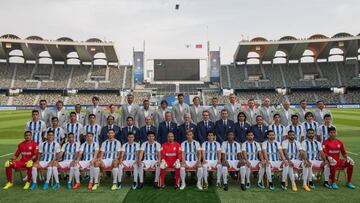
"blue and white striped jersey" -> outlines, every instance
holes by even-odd
[[[155,142],[151,144],[147,141],[143,143],[142,142],[141,148],[140,150],[144,152],[143,159],[145,161],[156,161],[157,159],[157,153],[160,153],[161,145],[161,144],[155,141]]]
[[[305,121],[304,123],[303,121],[303,127],[305,131],[305,136],[308,129],[314,129],[315,135],[318,133],[318,127],[319,127],[317,122],[315,121],[311,121],[313,122],[309,123]],[[304,138],[307,139],[307,136]]]
[[[242,145],[242,152],[246,152],[247,158],[250,161],[255,160],[259,160],[259,152],[261,151],[261,147],[260,144],[254,141],[251,143],[247,141],[245,141]]]
[[[221,152],[225,154],[225,159],[228,161],[238,160],[238,156],[237,156],[241,151],[240,144],[238,142],[234,141],[231,143],[227,142],[229,141],[224,141],[222,144],[221,148]]]
[[[89,132],[92,132],[94,136],[93,135],[93,140],[94,142],[98,142],[98,140],[101,130],[101,126],[97,124],[92,125],[88,124],[89,125],[85,125],[84,128],[83,135],[85,135]]]
[[[69,123],[65,124],[64,129],[67,135],[68,134],[71,132],[74,133],[75,142],[80,142],[80,136],[83,130],[83,128],[82,124],[81,124],[77,122],[78,123]]]
[[[295,135],[295,139],[298,141],[301,141],[301,137],[304,137],[306,133],[306,132],[303,127],[303,126],[299,124],[297,125],[296,126],[291,124],[292,125],[288,125],[285,130],[285,135],[287,135],[290,130],[294,131]]]
[[[112,141],[108,139],[102,143],[100,151],[104,152],[103,160],[104,159],[112,159],[114,160],[118,158],[118,153],[120,152],[121,148],[121,143],[119,141],[115,139]]]
[[[70,161],[74,160],[74,159],[76,152],[78,152],[80,148],[80,143],[75,143],[77,142],[71,143],[68,142],[66,143],[62,146],[61,151],[61,152],[65,153],[63,155],[63,161]]]
[[[44,121],[40,120],[36,121],[31,121],[27,122],[26,126],[25,131],[31,131],[32,133],[32,140],[39,144],[42,142],[42,133],[46,131],[46,125]]]
[[[285,134],[286,136],[285,132],[285,128],[282,124],[276,125],[275,123],[269,126],[269,130],[273,130],[275,133],[275,139],[277,142],[281,142],[282,140],[282,138]]]
[[[324,124],[319,126],[317,135],[320,135],[321,139],[321,143],[323,143],[327,138],[328,140],[329,135],[328,134],[328,129],[329,127],[333,127],[337,128],[334,125],[330,124],[330,126],[327,126]]]
[[[60,152],[61,148],[59,144],[60,143],[58,143],[54,141],[50,143],[46,141],[44,142],[42,142],[39,147],[39,152],[41,155],[40,161],[51,161],[55,160],[56,156],[56,154]]]
[[[54,140],[60,144],[62,139],[65,138],[65,133],[63,128],[59,127],[56,128],[50,127],[48,128],[47,129],[44,137],[46,137],[49,130],[50,131],[54,131]]]
[[[123,144],[121,148],[121,151],[125,153],[124,154],[123,161],[135,161],[136,159],[137,151],[141,150],[140,149],[140,147],[139,143],[135,142],[131,144],[127,142],[128,143]]]
[[[322,151],[322,147],[321,143],[316,140],[312,141],[308,140],[304,140],[301,144],[302,149],[305,151],[306,155],[308,160],[320,160],[320,151]]]
[[[188,141],[184,141],[181,145],[182,152],[184,153],[185,157],[185,161],[197,161],[197,152],[201,150],[200,143],[194,140],[190,143]]]
[[[219,158],[221,157],[217,157],[217,152],[220,151],[221,153],[221,147],[219,143],[215,141],[212,142],[206,141],[202,144],[202,150],[206,151],[205,152],[205,157],[204,157],[206,161],[217,161],[218,158],[221,159]]]
[[[88,143],[87,141],[83,143],[80,147],[79,152],[82,152],[83,156],[83,161],[92,161],[90,160],[94,159],[95,152],[99,150],[99,146],[98,143],[92,142],[93,143]]]
[[[280,159],[280,151],[282,148],[280,143],[275,141],[275,139],[271,144],[268,140],[262,143],[262,150],[263,150],[267,153],[267,157],[269,161],[279,161]]]
[[[288,139],[286,140],[285,140],[281,143],[282,147],[283,150],[287,152],[287,155],[290,160],[300,159],[299,158],[299,153],[301,149],[301,143],[295,140],[291,143]]]

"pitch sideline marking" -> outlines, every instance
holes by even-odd
[[[10,153],[2,155],[1,154],[0,158],[8,156],[13,154],[14,153]]]
[[[353,155],[359,156],[359,154],[357,153],[352,152],[348,151],[346,152]]]

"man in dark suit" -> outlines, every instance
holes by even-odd
[[[185,113],[183,117],[184,123],[179,126],[178,129],[178,135],[176,141],[179,143],[181,143],[186,140],[186,138],[187,130],[191,130],[193,133],[193,137],[196,138],[197,136],[197,128],[196,124],[192,123],[191,120],[191,114],[189,113]]]
[[[114,124],[115,122],[115,117],[111,115],[110,114],[107,118],[107,125],[101,128],[100,136],[99,137],[99,143],[100,147],[102,143],[103,142],[108,139],[108,135],[107,135],[109,130],[112,129],[114,130],[115,134],[115,139],[118,139],[116,140],[121,141],[121,131],[120,127]]]
[[[145,125],[140,128],[140,142],[143,143],[147,141],[147,133],[151,131],[152,132],[154,133],[156,139],[157,137],[157,131],[156,127],[152,125],[152,118],[151,116],[147,116],[146,118],[145,116]]]
[[[169,132],[172,132],[177,140],[178,129],[176,123],[172,121],[172,113],[170,112],[166,112],[165,115],[165,121],[161,122],[159,125],[158,130],[158,134],[157,141],[161,144],[162,144],[167,141],[167,136]]]
[[[252,131],[254,135],[254,140],[257,142],[261,143],[267,140],[267,136],[268,126],[264,125],[262,116],[260,115],[259,114],[256,118],[256,124],[252,126],[251,125],[250,131]]]
[[[217,142],[221,143],[226,140],[227,132],[234,132],[234,121],[227,118],[229,117],[228,110],[224,109],[221,112],[221,119],[217,121],[216,121],[215,125],[216,139]]]
[[[204,110],[202,114],[203,120],[201,121],[197,124],[197,137],[193,138],[196,140],[201,144],[206,141],[207,141],[207,136],[208,132],[213,131],[214,131],[215,125],[215,123],[210,120],[210,114],[208,110]]]
[[[126,119],[127,124],[128,125],[122,128],[121,139],[121,143],[124,144],[128,141],[127,138],[128,133],[131,132],[135,135],[135,142],[139,142],[140,138],[140,129],[135,126],[134,125],[134,118],[130,116]]]
[[[246,121],[247,117],[245,113],[244,112],[240,112],[237,117],[238,117],[238,121],[239,122],[235,123],[234,128],[235,140],[238,142],[242,143],[246,141],[247,140],[246,135],[247,131],[250,131],[251,125]]]

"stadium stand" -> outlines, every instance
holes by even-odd
[[[0,64],[0,87],[4,88],[8,88],[10,87],[15,65],[13,64],[8,65],[6,64]]]

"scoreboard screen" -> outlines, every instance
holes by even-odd
[[[182,81],[180,80],[196,81],[200,80],[200,60],[198,59],[155,59],[154,62],[154,80],[157,81]]]

